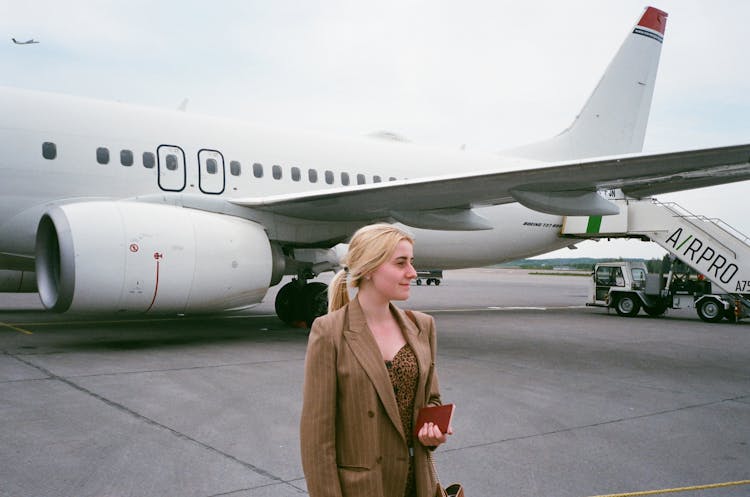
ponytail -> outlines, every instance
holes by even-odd
[[[343,269],[338,271],[329,284],[328,293],[328,312],[330,313],[340,308],[349,303],[350,300],[347,285],[348,270]]]

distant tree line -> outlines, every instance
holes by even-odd
[[[646,265],[650,273],[659,273],[662,266],[662,259],[640,259],[606,258],[599,259],[591,258],[561,258],[559,259],[523,259],[502,264],[501,267],[515,267],[523,269],[540,270],[552,270],[559,269],[583,271],[592,271],[595,264],[603,262],[634,261],[643,261]]]

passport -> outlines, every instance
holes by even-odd
[[[444,435],[449,428],[455,407],[453,403],[441,405],[424,407],[419,410],[417,421],[415,425],[414,435],[416,438],[419,431],[425,423],[433,422]]]

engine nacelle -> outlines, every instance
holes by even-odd
[[[208,312],[243,308],[260,302],[269,288],[273,263],[270,243],[262,225],[241,218],[172,206],[124,201],[95,201],[51,207],[41,218],[37,232],[36,249],[37,286],[44,306],[54,311],[139,312]]]

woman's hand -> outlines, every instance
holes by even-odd
[[[436,447],[446,442],[448,436],[453,434],[452,426],[448,427],[447,433],[443,434],[438,427],[438,426],[431,422],[424,424],[418,433],[418,439],[425,447]]]

